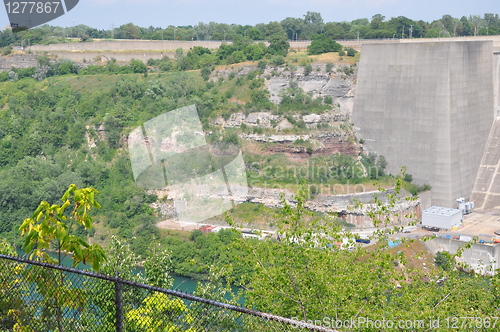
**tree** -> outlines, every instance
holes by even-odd
[[[272,35],[268,38],[268,40],[270,44],[267,50],[269,54],[286,56],[290,47],[290,45],[284,34],[277,33]]]
[[[132,23],[128,23],[124,25],[123,24],[120,28],[119,27],[120,31],[121,38],[126,39],[140,39],[141,33],[141,28],[137,26]]]
[[[314,12],[308,11],[304,16],[303,25],[303,29],[306,36],[310,38],[313,35],[322,33],[322,29],[324,28],[324,23],[320,13],[318,12]]]
[[[339,44],[332,39],[323,34],[318,35],[313,35],[311,39],[312,39],[311,44],[307,47],[309,55],[315,55],[330,52],[338,52],[342,49],[342,45]]]
[[[350,47],[348,48],[347,49],[347,56],[354,57],[357,52],[354,48]]]
[[[468,17],[462,16],[460,20],[462,35],[467,36],[473,35],[474,33],[473,29],[470,24],[467,18]]]
[[[25,238],[23,249],[30,257],[30,259],[39,259],[46,262],[58,263],[62,260],[62,255],[66,252],[72,253],[73,264],[76,265],[81,262],[90,264],[95,270],[99,270],[101,264],[106,257],[102,248],[98,244],[89,245],[86,241],[79,237],[71,234],[80,225],[87,229],[92,228],[92,219],[88,213],[94,208],[100,208],[100,204],[95,200],[95,196],[98,192],[92,188],[86,188],[78,189],[76,185],[72,184],[62,197],[63,205],[52,205],[45,201],[42,201],[31,217],[26,219],[19,228]],[[59,257],[57,261],[50,257],[45,250],[55,249]],[[69,207],[73,208],[69,214],[70,222],[68,226],[65,222],[67,221],[66,210]]]
[[[136,73],[146,73],[147,71],[147,66],[140,60],[132,59],[130,62],[130,66],[133,72]]]
[[[54,63],[55,71],[56,71],[58,75],[77,74],[78,72],[78,66],[76,63],[69,59],[60,59],[55,65]]]
[[[95,200],[95,196],[98,192],[92,188],[85,188],[79,189],[72,183],[62,197],[63,205],[52,205],[43,200],[30,218],[25,219],[19,228],[24,238],[23,248],[30,258],[50,263],[60,264],[65,254],[70,253],[74,266],[81,262],[90,264],[94,270],[98,271],[106,257],[103,248],[96,244],[90,245],[82,238],[74,234],[79,226],[89,230],[92,226],[92,219],[89,213],[94,208],[100,208],[99,203]],[[85,308],[87,298],[83,289],[74,287],[71,282],[62,271],[32,268],[26,270],[24,278],[29,283],[35,284],[37,292],[40,296],[38,307],[42,308],[41,313],[37,318],[44,327],[43,330],[54,330],[63,331],[63,311],[71,309],[76,310]],[[46,250],[55,250],[57,254],[57,259],[52,258]]]
[[[450,271],[455,267],[455,263],[454,258],[449,252],[444,251],[440,251],[436,253],[435,261],[436,265],[440,267],[444,270],[446,271]]]
[[[264,29],[265,36],[269,37],[275,35],[281,35],[286,36],[286,33],[284,29],[280,23],[276,21],[272,21],[267,24]]]
[[[385,16],[384,16],[380,14],[373,15],[370,23],[370,27],[372,30],[376,30],[383,29],[384,27]]]
[[[267,48],[264,43],[259,42],[261,43],[257,44],[253,44],[246,46],[243,50],[246,56],[249,60],[259,60],[263,58],[266,52]]]
[[[288,39],[294,41],[292,40],[296,40],[297,36],[301,34],[304,26],[304,22],[302,19],[290,17],[288,17],[281,21],[282,28],[283,27],[284,28],[287,34]]]

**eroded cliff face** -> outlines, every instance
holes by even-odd
[[[327,69],[327,65],[311,65],[312,69],[308,74],[302,66],[268,67],[260,77],[264,79],[265,87],[269,92],[270,100],[276,104],[280,103],[285,93],[289,93],[291,88],[299,88],[317,98],[331,98],[331,108],[321,113],[307,113],[300,109],[289,111],[284,114],[263,110],[255,112],[237,112],[225,117],[218,117],[210,124],[221,130],[236,130],[242,142],[243,153],[265,155],[281,154],[287,156],[290,162],[307,165],[309,158],[320,155],[326,156],[338,153],[345,155],[358,156],[362,153],[362,147],[356,139],[350,123],[350,116],[352,112],[356,78],[356,67],[340,65]],[[383,201],[387,201],[384,195],[373,188],[358,187],[338,184],[341,189],[319,186],[313,195],[307,198],[306,206],[309,210],[324,213],[335,213],[341,219],[359,229],[376,227],[368,212],[378,208],[376,196]],[[248,181],[249,188],[241,191],[248,194],[223,197],[237,203],[250,202],[272,208],[282,207],[281,193],[291,205],[295,205],[294,195],[291,190],[258,184],[254,186],[250,177]],[[415,219],[404,216],[420,214],[420,202],[416,200],[405,200],[409,193],[402,193],[387,217],[390,225],[406,225]],[[160,214],[167,218],[175,218],[176,214],[172,199],[183,200],[184,192],[166,191],[157,191],[160,197],[167,196],[169,200],[154,205]],[[222,70],[217,73],[218,78],[231,75],[242,76],[256,69],[255,67],[241,67],[243,68]],[[213,199],[222,199],[220,195],[212,193],[208,190],[201,190]],[[215,218],[207,222],[215,224],[224,220]],[[236,99],[234,103],[243,103]]]
[[[329,69],[326,64],[319,64],[315,65],[311,65],[312,70],[309,74],[304,66],[279,68],[267,68],[263,75],[275,75],[269,78],[265,83],[270,95],[270,100],[274,103],[278,104],[281,100],[281,95],[284,89],[289,88],[296,85],[307,93],[311,93],[315,97],[324,97],[328,96],[332,98],[334,107],[331,111],[338,111],[337,114],[348,115],[352,113],[355,88],[355,82],[357,71],[355,66],[341,65],[334,65]]]
[[[306,160],[312,156],[319,155],[330,155],[338,153],[356,156],[361,153],[361,147],[357,142],[350,121],[350,116],[352,112],[355,87],[356,66],[319,64],[311,65],[312,69],[308,74],[303,66],[268,67],[260,77],[265,79],[265,87],[269,92],[270,101],[276,104],[280,104],[284,94],[290,93],[290,88],[299,88],[314,98],[330,99],[331,108],[319,114],[305,112],[300,108],[290,111],[285,114],[276,114],[266,111],[253,112],[246,114],[242,112],[232,114],[227,118],[219,117],[211,124],[223,128],[256,128],[263,129],[265,133],[250,133],[242,131],[239,135],[241,139],[253,142],[260,147],[260,153],[265,155],[283,153],[292,161]],[[251,67],[243,67],[238,70],[236,75],[240,76],[244,75],[257,68]],[[230,70],[218,72],[219,77],[229,75]],[[297,123],[302,124],[302,131],[297,128]]]

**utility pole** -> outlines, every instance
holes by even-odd
[[[111,27],[111,39],[114,39],[114,25],[112,22]]]
[[[404,25],[402,28],[402,35],[401,39],[404,39]]]
[[[410,30],[409,39],[411,39],[412,38],[413,26],[414,25],[410,25],[410,29],[409,32]]]

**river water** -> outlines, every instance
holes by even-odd
[[[170,273],[174,280],[172,289],[192,294],[196,289],[198,281],[190,278]],[[61,266],[72,267],[72,263],[70,257],[71,256],[65,256],[61,261]],[[90,266],[82,263],[81,263],[75,268],[82,270],[91,270]],[[134,274],[143,273],[144,269],[140,267],[133,270]],[[26,253],[23,250],[19,248],[15,250],[20,257]],[[57,253],[53,252],[49,252],[49,255],[54,258],[57,258]]]

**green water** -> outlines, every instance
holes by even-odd
[[[179,291],[186,293],[193,294],[195,291],[199,281],[190,278],[175,274],[171,273],[173,280],[173,285],[171,289]],[[61,265],[67,267],[72,267],[71,256],[67,255],[61,259]],[[80,262],[76,268],[80,270],[90,270],[91,266],[81,263]],[[75,283],[80,285],[83,281],[83,277],[77,275],[73,275],[73,280],[79,280]],[[144,272],[144,268],[137,266],[133,271],[133,273],[138,274]],[[17,253],[20,257],[26,253],[21,249],[16,249]],[[54,258],[58,258],[57,252],[49,252],[49,255]],[[236,294],[239,290],[239,288],[235,286],[232,286],[232,292]],[[238,300],[239,305],[243,305],[245,301],[244,297]],[[226,299],[230,300],[229,294],[227,294]]]
[[[172,289],[192,294],[196,289],[198,281],[193,279],[178,275],[175,274],[171,274],[174,280]],[[63,257],[61,261],[61,265],[67,267],[72,267],[71,256],[68,255]],[[80,262],[76,268],[80,270],[91,270],[90,266]],[[133,270],[134,274],[143,273],[144,269],[140,267]],[[17,249],[17,254],[21,257],[26,253],[21,249]],[[54,258],[58,258],[57,252],[49,252],[49,255]]]

